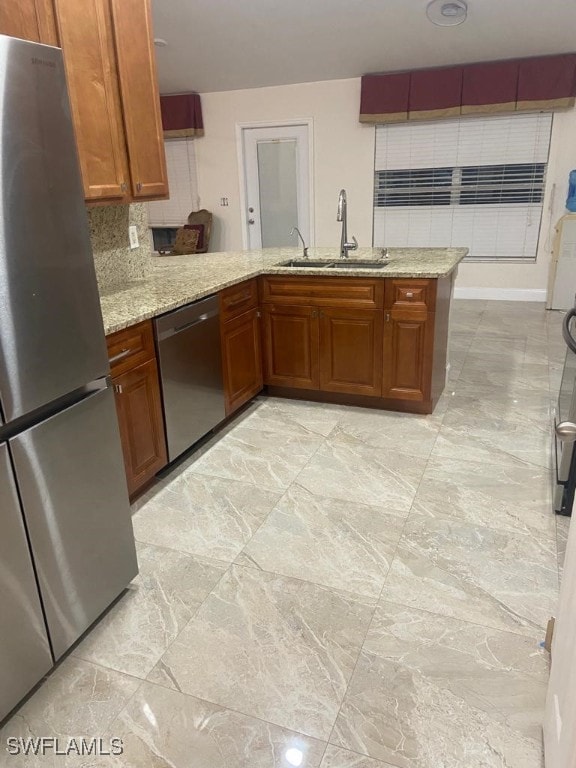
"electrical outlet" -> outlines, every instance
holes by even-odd
[[[139,247],[139,241],[137,227],[133,225],[129,227],[129,234],[130,248],[135,249]]]

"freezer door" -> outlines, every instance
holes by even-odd
[[[86,212],[70,115],[61,50],[0,35],[0,399],[5,422],[9,422],[79,388],[108,373],[108,363]]]
[[[27,540],[6,444],[0,444],[0,614],[1,620],[0,643],[0,722],[16,705],[48,672],[53,664]]]
[[[136,555],[113,392],[108,388],[92,395],[12,439],[10,443],[17,481],[22,501],[54,655],[57,660],[101,614],[137,574]]]

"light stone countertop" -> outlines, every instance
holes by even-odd
[[[310,275],[385,278],[437,278],[449,275],[468,252],[468,248],[438,248],[388,249],[388,266],[380,270],[360,269],[291,268],[279,266],[282,262],[303,257],[301,248],[275,248],[255,251],[234,251],[182,256],[153,256],[151,275],[146,279],[127,283],[102,292],[101,303],[106,335],[180,307],[250,278],[265,274],[294,275]],[[339,248],[309,248],[309,259],[332,261],[339,258]],[[381,248],[360,248],[351,255],[351,260],[378,260],[382,254]]]

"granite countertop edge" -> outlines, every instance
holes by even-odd
[[[193,256],[153,257],[150,278],[112,287],[102,292],[101,303],[105,334],[109,335],[144,321],[154,318],[247,280],[264,275],[328,276],[369,277],[374,279],[399,278],[438,278],[450,276],[468,252],[467,248],[390,249],[388,266],[381,270],[365,269],[309,268],[292,268],[276,263],[303,257],[299,249],[285,248],[258,251],[224,252]],[[338,250],[331,248],[310,248],[310,260],[334,261],[338,256]],[[382,257],[382,249],[364,248],[355,253],[353,259],[377,260]]]

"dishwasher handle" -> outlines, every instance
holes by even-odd
[[[183,325],[169,328],[163,331],[158,334],[158,340],[161,341],[186,331],[211,319],[219,315],[219,311],[215,309],[215,311],[203,313],[196,319]]]

